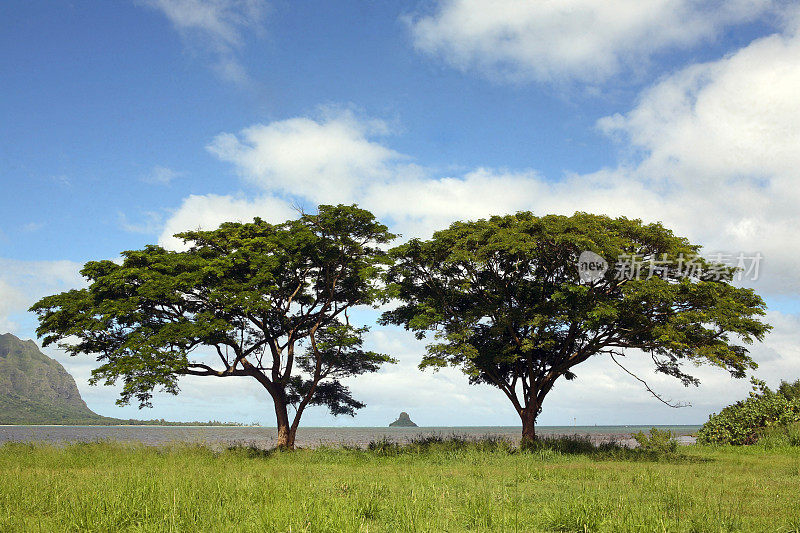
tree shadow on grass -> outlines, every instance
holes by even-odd
[[[253,444],[235,443],[230,445],[225,449],[225,453],[241,455],[249,459],[266,459],[274,455],[285,451],[277,447],[269,448],[263,448]]]
[[[575,435],[572,436],[545,437],[526,443],[519,448],[519,453],[538,454],[549,454],[579,456],[583,456],[598,460],[649,462],[684,463],[703,463],[712,461],[712,459],[690,455],[681,452],[680,448],[675,449],[667,447],[663,449],[646,449],[639,447],[633,447],[613,441],[596,444],[588,437]]]
[[[595,444],[590,438],[583,436],[544,437],[521,445],[510,439],[498,436],[468,437],[454,434],[447,436],[434,434],[417,436],[401,442],[384,437],[370,442],[365,448],[344,444],[337,446],[323,446],[310,452],[360,454],[384,457],[413,456],[445,456],[456,458],[469,454],[493,454],[526,456],[547,460],[562,456],[580,456],[599,461],[661,462],[678,464],[710,462],[714,459],[685,454],[680,449],[674,450],[645,449],[632,447],[618,442],[606,442]],[[253,444],[237,443],[227,447],[226,452],[240,454],[248,458],[265,459],[288,451],[277,448],[264,449]]]
[[[606,442],[595,444],[589,437],[579,436],[546,437],[519,445],[507,438],[489,435],[482,437],[477,437],[428,435],[415,437],[405,442],[398,442],[386,438],[370,442],[366,450],[369,453],[382,456],[396,456],[410,454],[419,455],[441,453],[496,453],[512,455],[528,455],[549,458],[557,456],[582,456],[598,460],[654,462],[683,463],[696,463],[712,461],[710,459],[688,455],[677,449],[650,449],[634,448],[618,442]]]
[[[366,451],[373,454],[387,456],[410,454],[445,453],[460,452],[499,452],[514,453],[515,447],[512,441],[504,437],[489,435],[481,437],[470,437],[454,434],[447,436],[436,434],[420,435],[409,438],[404,442],[400,442],[383,437],[382,439],[371,441],[367,446]]]

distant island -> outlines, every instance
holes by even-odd
[[[409,416],[407,412],[401,412],[397,420],[389,424],[389,427],[418,427],[417,424],[412,421]]]
[[[0,425],[162,425],[189,426],[194,425],[237,426],[242,424],[214,422],[172,422],[161,420],[120,419],[99,415],[90,410],[80,395],[74,379],[60,363],[42,353],[33,340],[24,341],[11,334],[0,334]]]

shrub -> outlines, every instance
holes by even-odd
[[[649,435],[641,431],[632,435],[642,450],[666,453],[673,453],[677,451],[678,443],[673,434],[670,430],[660,430],[656,428],[651,428]]]
[[[593,454],[597,452],[598,447],[594,445],[588,436],[574,435],[566,435],[562,436],[548,436],[540,437],[533,441],[527,441],[521,444],[523,450],[529,452],[551,451],[560,454]]]
[[[701,444],[724,444],[741,445],[752,444],[772,428],[785,428],[800,421],[800,394],[796,393],[800,386],[783,382],[778,392],[771,391],[763,381],[752,379],[753,389],[748,398],[725,408],[719,413],[711,415],[698,433],[697,442]]]
[[[366,449],[378,455],[391,456],[403,454],[419,454],[432,452],[443,453],[462,453],[470,451],[485,452],[514,453],[513,443],[509,440],[500,436],[487,435],[482,437],[470,437],[454,434],[447,436],[433,434],[429,435],[418,435],[407,439],[403,444],[385,437],[370,442]]]
[[[759,436],[757,444],[765,448],[770,449],[788,446],[800,446],[800,423],[794,423],[787,426],[775,426],[764,429]]]

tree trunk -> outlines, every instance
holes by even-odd
[[[288,425],[284,425],[278,424],[278,432],[277,447],[285,450],[289,450],[294,449],[295,443],[295,433]]]
[[[521,447],[525,447],[530,445],[536,440],[535,423],[538,413],[538,409],[532,406],[521,409],[520,415],[522,422],[522,434]]]
[[[285,403],[275,400],[275,408],[278,432],[277,447],[283,449],[294,449],[295,439],[295,431],[290,427],[287,407]]]

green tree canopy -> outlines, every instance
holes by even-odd
[[[308,405],[324,405],[334,414],[352,414],[364,405],[353,398],[341,378],[376,371],[382,363],[394,361],[388,356],[363,350],[361,340],[366,329],[352,326],[347,313],[352,306],[376,304],[383,296],[379,277],[390,259],[380,247],[395,237],[367,211],[351,206],[320,206],[318,213],[274,225],[257,218],[251,223],[224,223],[214,231],[191,231],[178,234],[190,248],[184,252],[169,251],[157,245],[124,252],[121,264],[106,260],[87,263],[81,271],[91,284],[86,288],[43,298],[30,309],[39,315],[38,335],[44,336],[44,345],[57,342],[71,354],[95,354],[101,365],[93,371],[93,383],[102,380],[109,385],[122,380],[121,405],[135,398],[141,406],[148,406],[155,389],[178,393],[178,377],[186,375],[215,377],[250,376],[263,385],[275,404],[280,446],[292,447],[302,413]],[[296,408],[292,422],[289,418],[289,406]]]
[[[796,398],[800,398],[800,379],[790,382],[782,380],[777,391],[789,400],[792,400]]]
[[[763,338],[770,327],[758,319],[766,313],[763,300],[751,290],[730,285],[736,269],[695,258],[701,248],[658,224],[643,225],[641,221],[579,213],[572,216],[537,216],[525,211],[514,215],[453,224],[427,240],[415,239],[391,250],[396,261],[387,274],[393,293],[403,304],[382,315],[382,322],[404,325],[422,339],[429,331],[435,335],[419,367],[459,366],[473,383],[486,383],[502,389],[522,419],[523,439],[535,439],[535,422],[544,400],[559,378],[574,379],[574,367],[601,353],[617,361],[629,349],[639,350],[651,358],[657,371],[678,378],[686,385],[699,382],[684,369],[686,363],[709,363],[728,370],[734,377],[743,377],[747,370],[756,366],[744,345]],[[578,269],[578,259],[583,251],[595,252],[613,266],[621,256],[634,257],[637,272],[610,268],[597,278],[582,281]]]

